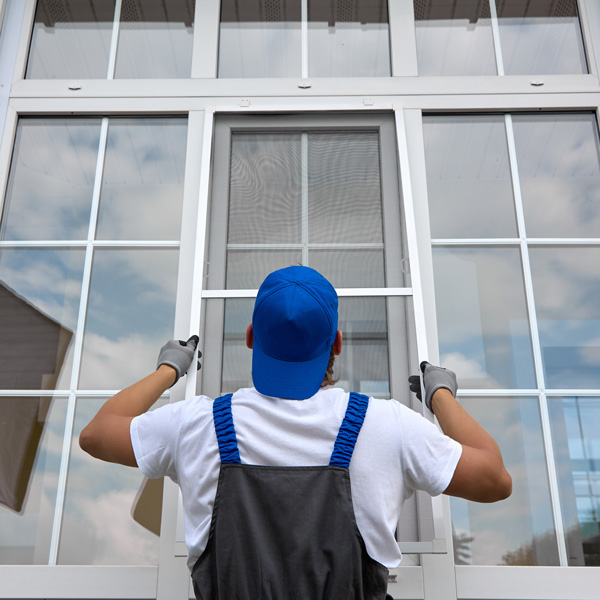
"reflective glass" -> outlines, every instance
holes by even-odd
[[[415,0],[414,5],[417,49],[418,71],[420,76],[453,75],[493,75],[497,74],[489,6],[488,1],[470,0],[459,2],[448,2],[444,0]]]
[[[461,388],[531,388],[536,387],[522,269],[518,248],[504,247],[433,247],[435,292],[441,363],[456,372]]]
[[[0,564],[48,564],[51,537],[56,499],[58,475],[60,466],[67,402],[64,398],[0,397]]]
[[[187,119],[110,119],[97,228],[96,239],[167,240],[178,240],[180,235],[187,132]]]
[[[423,124],[431,233],[432,238],[483,238],[516,237],[517,230],[504,118],[499,116],[482,116],[454,117],[445,116],[441,117],[424,117]]]
[[[115,78],[189,78],[191,74],[193,27],[195,4],[194,0],[127,0],[122,0],[118,47],[115,74]]]
[[[348,1],[341,3],[325,3],[318,0],[308,0],[306,20],[306,47],[302,42],[302,0],[248,0],[244,2],[224,0],[221,4],[221,13],[218,76],[223,78],[240,77],[300,77],[303,73],[303,53],[306,53],[306,69],[309,77],[333,77],[390,76],[389,30],[386,0]]]
[[[600,259],[600,247],[550,247],[529,247],[530,258],[535,302],[546,388],[570,389],[600,388],[600,289],[599,269]]]
[[[93,458],[80,449],[78,439],[81,431],[97,413],[106,399],[79,398],[77,402],[66,493],[58,557],[59,564],[100,564],[117,565],[140,564],[156,565],[158,560],[159,537],[151,533],[135,522],[131,515],[143,477],[139,470],[111,463],[106,463]]]
[[[535,2],[523,2],[519,0],[495,0],[497,9],[504,70],[506,75],[549,74],[573,74],[588,73],[587,68],[576,0],[539,0]]]
[[[523,202],[528,237],[598,237],[600,230],[600,150],[597,121],[593,114],[554,114],[542,115],[513,116],[513,121],[521,190]]]
[[[11,249],[5,248],[0,250],[0,387],[7,389],[69,389],[70,385],[73,346],[79,310],[84,258],[84,249]]]
[[[548,399],[552,430],[553,445],[559,485],[561,508],[568,552],[569,566],[600,566],[600,397],[564,397]]]
[[[94,253],[79,386],[83,389],[121,389],[142,378],[155,368],[158,349],[173,336],[175,301],[178,265],[178,249],[135,249],[119,250],[97,249]]]
[[[332,3],[313,0],[308,2],[308,74],[312,77],[387,77],[391,76],[389,29],[388,23],[387,0],[349,1]]]
[[[389,369],[386,301],[382,298],[339,298],[339,316],[338,327],[343,333],[343,353],[335,359],[334,375],[340,379],[337,385],[347,390],[374,395],[389,396]],[[223,344],[222,393],[232,392],[239,388],[252,386],[251,372],[252,354],[245,344],[245,334],[247,325],[251,322],[254,303],[254,299],[227,299],[225,303],[225,314]]]
[[[246,0],[242,3],[235,0],[222,0],[221,5],[218,76],[222,78],[243,77],[300,77],[302,70],[301,9],[301,0],[291,0],[287,2],[259,0]]]
[[[26,77],[33,79],[67,79],[71,78],[106,79],[108,72],[108,63],[115,8],[115,0],[84,1],[80,0],[38,0]]]
[[[491,504],[482,504],[451,497],[451,508],[456,564],[525,566],[530,565],[559,565],[557,541],[554,527],[538,403],[537,398],[460,398],[461,405],[496,439],[502,453],[505,465],[513,480],[513,491],[511,496],[502,502]]]
[[[19,119],[0,233],[0,238],[6,240],[44,240],[83,239],[87,238],[100,135],[100,119],[27,118]]]

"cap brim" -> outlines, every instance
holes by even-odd
[[[252,368],[252,377],[255,388],[263,395],[297,400],[311,398],[320,388],[327,370],[330,354],[330,349],[320,356],[305,362],[291,362],[274,359],[265,354],[255,345],[253,349]]]

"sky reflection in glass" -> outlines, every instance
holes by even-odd
[[[500,447],[506,467],[513,479],[513,492],[509,499],[493,504],[481,504],[451,497],[452,518],[454,534],[455,560],[457,564],[492,565],[558,565],[558,551],[553,521],[540,418],[537,398],[460,398],[461,405],[494,437]]]
[[[516,237],[517,229],[504,118],[500,116],[470,116],[427,116],[423,119],[429,212],[432,238],[477,238]]]
[[[114,250],[96,249],[94,256],[79,387],[83,389],[122,389],[155,369],[157,352],[165,341],[173,337],[175,298],[179,253],[177,249],[143,249]]]
[[[600,233],[600,148],[596,117],[592,114],[551,114],[553,115],[513,116],[517,162],[528,237],[598,237]]]
[[[87,238],[100,135],[100,119],[24,118],[19,120],[0,234],[0,238],[6,240],[79,240]]]
[[[522,270],[518,248],[502,247],[463,248],[459,247],[435,247],[433,251],[437,317],[441,364],[457,372],[460,388],[529,388],[536,387]]]
[[[96,238],[101,239],[158,240],[177,240],[180,236],[183,189],[187,136],[187,119],[181,118],[147,119],[137,118],[133,119],[111,119],[109,126]]]
[[[529,250],[543,365],[547,388],[564,388],[585,389],[600,388],[600,286],[599,272],[600,258],[600,248],[596,247],[534,247]]]
[[[95,415],[106,399],[79,398],[77,402],[67,488],[59,548],[58,563],[63,565],[86,564],[124,565],[139,564],[156,565],[158,560],[159,537],[149,532],[132,519],[131,512],[135,497],[143,479],[141,472],[137,469],[100,461],[83,452],[79,447],[78,438],[82,429]]]

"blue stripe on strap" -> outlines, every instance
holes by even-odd
[[[368,406],[369,400],[367,396],[352,392],[350,395],[348,405],[345,416],[339,431],[329,465],[348,468],[351,460],[355,445],[363,423]]]
[[[214,400],[213,407],[213,418],[219,449],[221,459],[221,463],[241,463],[233,421],[231,409],[231,402],[232,394],[228,394]]]

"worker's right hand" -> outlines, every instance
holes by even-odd
[[[187,373],[192,363],[195,351],[200,338],[196,335],[192,335],[187,341],[179,340],[169,340],[161,349],[158,357],[157,368],[164,364],[172,367],[176,372],[176,377],[173,385],[178,381],[180,377]],[[198,351],[198,358],[202,357],[202,353]],[[200,362],[198,359],[197,368],[200,369]]]
[[[422,373],[423,385],[425,396],[425,405],[432,411],[432,399],[436,390],[440,388],[447,388],[455,398],[458,386],[456,375],[453,371],[440,367],[432,365],[428,361],[424,361],[419,365]],[[421,378],[418,374],[408,377],[411,391],[415,392],[418,399],[422,401],[421,384]]]

